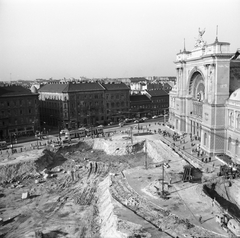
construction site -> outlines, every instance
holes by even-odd
[[[203,158],[197,154],[198,142],[189,135],[177,135],[170,129],[163,124],[155,123],[142,124],[141,130],[133,126],[130,131],[128,126],[114,130],[105,130],[103,136],[96,138],[77,139],[64,146],[54,147],[43,141],[40,147],[27,151],[22,150],[11,155],[4,153],[0,154],[0,238],[10,238],[64,237],[75,238],[136,238],[205,237],[209,238],[230,237],[240,237],[239,215],[240,193],[239,167],[230,166],[223,158]]]

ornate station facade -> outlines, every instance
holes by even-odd
[[[199,35],[193,50],[189,51],[184,50],[177,54],[175,63],[176,67],[177,77],[176,83],[169,95],[169,122],[178,133],[184,133],[186,132],[198,137],[200,141],[200,148],[210,155],[217,154],[226,154],[237,160],[240,158],[240,83],[240,68],[239,49],[235,54],[230,52],[230,44],[226,42],[219,42],[217,37],[214,43],[208,45],[203,39],[204,31],[199,30]]]

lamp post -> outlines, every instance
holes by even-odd
[[[11,132],[9,133],[10,137],[10,144],[12,155],[13,153],[13,144],[12,139]]]
[[[90,131],[90,135],[93,139],[92,125],[91,116],[91,110],[90,106],[88,110],[87,117],[89,118],[88,122],[89,120]]]
[[[164,125],[166,122],[166,116],[167,118],[166,110],[164,110],[164,116],[163,114],[164,120]]]
[[[133,144],[133,140],[132,127],[130,125],[130,134],[131,140],[131,144]]]
[[[35,129],[35,124],[37,119],[33,121],[34,127],[35,137],[37,137],[37,148],[39,148],[38,143],[38,138],[39,140],[37,132]],[[41,136],[41,132],[39,132],[40,137]]]

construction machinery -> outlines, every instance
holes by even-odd
[[[226,179],[234,179],[240,177],[240,165],[236,164],[238,165],[221,165],[220,168],[220,172],[219,170],[218,176],[225,176]]]
[[[189,182],[192,181],[193,177],[193,166],[189,165],[185,165],[187,166],[184,166],[184,170],[182,179],[184,183],[185,182]]]

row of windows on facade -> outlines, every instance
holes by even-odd
[[[14,125],[25,124],[34,123],[34,119],[32,118],[26,117],[23,117],[19,118],[10,118],[6,121],[4,121],[0,120],[0,128],[1,126],[5,126],[10,125],[8,126]]]
[[[139,108],[144,109],[159,108],[164,108],[168,107],[168,104],[162,104],[158,105],[139,105],[141,106],[136,105],[132,105],[131,108]]]
[[[94,114],[92,113],[97,114],[104,113],[104,112],[103,108],[98,108],[100,109],[96,109],[90,112],[83,113],[77,112],[78,116],[82,117],[86,117],[87,115],[91,115],[91,113]],[[75,111],[71,111],[71,115],[74,116],[76,115],[76,112]]]
[[[235,142],[235,146],[232,139],[230,138],[228,138],[228,144],[227,148],[228,150],[231,154],[240,155],[240,143],[237,139]]]
[[[168,100],[168,98],[162,98],[164,99],[160,99],[154,100],[155,104],[157,101],[157,103],[162,102],[167,102]]]
[[[77,114],[79,118],[84,118],[93,116],[97,117],[97,115],[101,114],[105,113],[104,112],[103,108],[101,108],[97,109],[99,110],[95,109],[90,112],[82,113],[78,112],[76,113],[75,111],[71,111],[71,116],[74,117],[75,117]],[[122,112],[117,111],[119,110],[112,110],[114,111],[107,110],[107,114],[120,114],[128,111],[127,108],[123,108],[124,111]],[[68,113],[66,112],[64,112],[64,118],[68,118]]]
[[[34,113],[34,110],[33,109],[29,109],[25,108],[27,109],[22,109],[18,110],[14,109],[15,110],[5,110],[7,111],[3,110],[1,112],[1,117],[4,117],[14,115],[24,115],[29,114],[27,115]]]
[[[88,116],[84,115],[80,115],[79,120],[82,121],[83,121],[88,118],[90,119],[94,117],[96,121],[100,120],[104,120],[104,116],[90,115]],[[64,119],[68,120],[68,115],[69,114],[65,113],[64,114],[63,120]]]
[[[79,94],[81,95],[76,95],[76,99],[101,99],[105,98],[103,96],[103,94],[83,94],[85,95]],[[126,97],[126,95],[117,93],[113,93],[115,94],[106,94],[106,98],[107,100],[110,99],[120,99],[124,100]],[[69,100],[72,101],[70,100],[75,100],[75,99],[74,95],[73,97],[70,97]]]
[[[94,102],[88,102],[82,101],[77,103],[77,107],[81,107],[81,106],[85,107],[94,106],[98,106],[103,105],[103,102],[96,101]],[[110,103],[112,104],[108,103],[106,105],[108,109],[110,106],[111,105],[111,107],[122,107],[127,106],[130,104],[127,102],[112,102]],[[54,102],[44,102],[43,104],[42,102],[42,107],[46,106],[48,107],[59,108],[61,111],[62,107],[62,104]],[[67,109],[67,105],[65,102],[63,105],[64,110],[65,109]],[[71,106],[73,108],[75,108],[75,104],[72,103]]]
[[[35,104],[35,105],[37,104],[37,100],[35,99],[36,100],[31,100],[27,99],[25,100],[19,99],[21,100],[8,101],[4,101],[6,100],[0,102],[1,107],[20,106],[26,106]]]
[[[99,113],[104,113],[104,108],[99,107],[97,108],[91,108],[90,110],[80,111],[74,111],[76,110],[71,111],[71,114],[74,116],[76,113],[82,117],[86,117],[90,112],[90,114],[92,113],[101,114]],[[59,111],[55,109],[44,108],[40,108],[40,110],[41,114],[58,115]],[[120,110],[119,109],[113,110],[115,109],[111,110],[113,109],[109,110],[107,110],[107,114],[111,114],[116,113]],[[128,111],[128,108],[121,108],[121,110],[126,111]],[[63,112],[66,113],[63,115],[67,115],[67,112]]]
[[[240,129],[240,112],[237,112],[236,114],[236,118],[234,118],[234,115],[232,111],[230,111],[228,121],[228,126],[232,128]]]
[[[233,153],[232,149],[233,150],[235,147],[235,153],[238,155],[240,155],[240,146],[239,148],[240,142],[239,143],[238,139],[234,141],[230,138],[232,137],[229,137],[228,140],[227,146],[227,150],[231,153]],[[208,137],[207,133],[204,133],[203,144],[206,146],[208,142]],[[234,143],[235,141],[235,145]]]
[[[78,94],[74,96],[70,96],[69,98],[70,102],[71,100],[92,99],[104,99],[103,94]],[[43,100],[43,99],[58,100],[62,100],[62,97],[57,95],[53,95],[46,93],[48,94],[42,94],[40,98]],[[126,95],[117,93],[118,94],[106,94],[106,99],[120,99],[124,100],[126,97]],[[65,101],[67,101],[67,97],[65,95],[64,100]]]
[[[80,117],[84,117],[89,116],[95,114],[103,114],[104,112],[103,108],[97,108],[99,109],[90,110],[92,111],[87,111],[84,113],[78,111],[77,114]],[[115,114],[119,113],[117,114],[122,113],[117,110],[107,110],[107,114],[112,114],[117,113]],[[71,115],[74,117],[76,114],[76,112],[75,111],[71,111]],[[121,108],[125,111],[121,112],[123,113],[128,111],[127,108]],[[66,113],[65,113],[66,115],[68,114]]]

